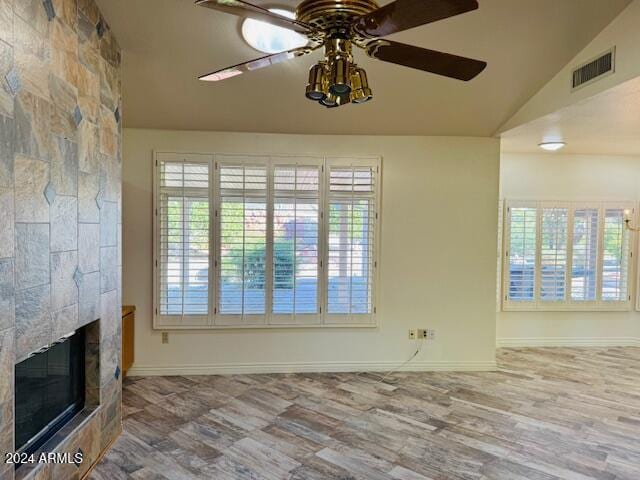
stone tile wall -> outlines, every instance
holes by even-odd
[[[79,478],[119,432],[121,383],[119,364],[120,352],[121,138],[120,51],[116,41],[93,0],[0,0],[0,454],[0,480],[30,478]],[[90,454],[82,465],[21,468],[14,474],[13,467],[4,463],[4,452],[14,451],[14,366],[32,352],[99,318],[101,327],[89,343],[99,351],[99,375],[89,380],[93,402],[99,402],[99,408],[85,414],[86,418],[58,437],[56,451],[81,448]]]

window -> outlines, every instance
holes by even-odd
[[[560,302],[565,301],[567,268],[567,243],[568,207],[543,207],[541,208],[540,281],[540,302]]]
[[[246,323],[262,323],[266,312],[267,216],[267,168],[263,165],[248,163],[243,164],[223,157],[218,163],[219,177],[218,183],[219,223],[218,261],[219,269],[218,288],[219,302],[218,309],[220,314],[237,316],[238,323],[243,323],[243,317],[259,316]]]
[[[615,209],[607,208],[604,212],[603,255],[602,292],[602,300],[606,302],[626,301],[628,294],[629,263],[627,260],[630,254],[629,236],[625,234],[624,217],[624,209],[619,208]]]
[[[242,326],[351,326],[375,324],[375,284],[377,264],[378,187],[379,159],[302,157],[281,156],[197,155],[158,153],[156,157],[156,313],[153,325],[163,328],[206,328]]]
[[[598,236],[599,208],[579,208],[574,211],[573,218],[573,264],[571,280],[571,297],[573,301],[584,302],[597,301],[597,275],[598,253]]]
[[[273,169],[274,175],[273,238],[272,270],[273,268],[272,311],[275,322],[284,324],[304,322],[313,324],[319,320],[320,304],[319,286],[320,274],[320,254],[319,243],[320,221],[320,185],[321,164],[302,164],[293,165],[275,165]]]
[[[345,166],[339,161],[329,163],[328,190],[328,272],[328,313],[355,319],[354,314],[372,314],[371,290],[374,261],[373,246],[375,242],[375,172],[372,166]]]
[[[507,309],[595,309],[628,308],[630,299],[628,290],[629,260],[631,255],[629,233],[624,226],[624,208],[633,208],[628,204],[600,204],[545,202],[508,202],[507,207],[505,241],[504,289],[503,306]]]
[[[181,324],[186,315],[191,323],[206,324],[209,311],[209,233],[210,204],[209,183],[209,163],[207,157],[190,155],[171,161],[159,161],[156,214],[159,220],[156,224],[156,235],[158,243],[156,264],[159,274],[157,279],[158,305],[159,314],[172,323]]]
[[[533,301],[535,297],[535,276],[536,254],[537,211],[535,207],[521,206],[514,206],[509,209],[510,216],[509,233],[510,244],[508,249],[509,255],[509,264],[510,280],[508,288],[508,299],[515,301]]]

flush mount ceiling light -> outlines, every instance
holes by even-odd
[[[203,81],[219,81],[301,56],[323,48],[323,58],[311,68],[305,94],[307,98],[330,108],[348,104],[361,104],[373,99],[366,72],[356,64],[354,53],[356,47],[364,50],[368,56],[383,61],[464,81],[472,80],[486,68],[486,62],[387,40],[382,37],[478,9],[478,0],[396,0],[382,7],[373,0],[303,0],[298,6],[295,13],[281,9],[266,9],[243,0],[196,0],[196,5],[246,18],[242,28],[243,37],[251,46],[270,55],[200,76]]]
[[[537,145],[542,149],[548,151],[557,151],[565,147],[567,143],[563,142],[559,142],[558,141],[554,142],[543,142]]]
[[[242,35],[245,40],[252,48],[265,53],[271,54],[299,48],[307,45],[308,41],[306,37],[294,31],[259,20],[248,18],[242,24]],[[295,13],[289,10],[272,8],[267,11],[291,19],[295,19]]]

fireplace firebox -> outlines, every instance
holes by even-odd
[[[80,411],[84,408],[85,400],[85,333],[83,328],[73,334],[61,339],[16,365],[15,370],[15,444],[16,452],[30,454],[35,452]]]

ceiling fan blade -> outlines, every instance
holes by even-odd
[[[196,0],[196,5],[206,7],[215,10],[236,15],[242,17],[251,18],[265,22],[274,25],[292,30],[302,34],[308,33],[314,30],[311,26],[303,22],[285,17],[272,12],[266,9],[241,0]]]
[[[454,16],[474,10],[478,8],[478,0],[397,0],[393,2],[356,19],[353,26],[358,33],[370,37],[381,37]]]
[[[473,79],[487,67],[486,62],[405,44],[384,40],[373,40],[366,45],[367,54],[372,57],[387,62],[397,64],[456,79],[466,81]]]
[[[288,60],[307,54],[318,48],[306,47],[302,47],[287,51],[265,56],[227,68],[219,70],[213,72],[199,77],[199,80],[212,82],[224,80],[238,75],[262,68]]]

